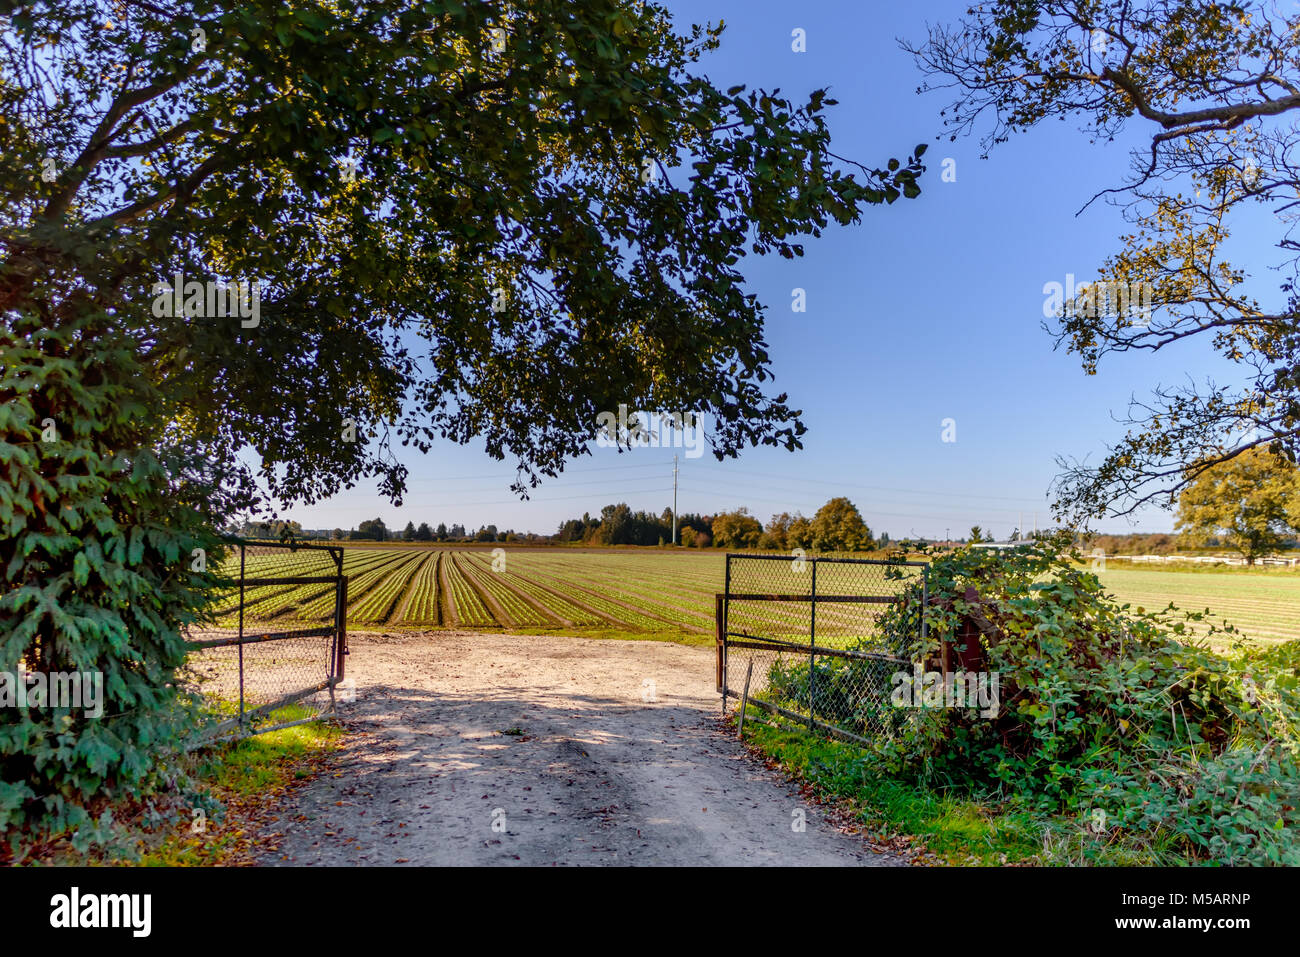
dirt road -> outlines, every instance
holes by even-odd
[[[266,850],[260,863],[295,865],[871,865],[900,863],[832,825],[791,786],[719,731],[712,651],[666,643],[433,632],[412,637],[350,636],[349,674],[357,681],[357,701],[346,709],[350,734],[333,770],[292,794],[267,833],[282,832],[277,851]]]

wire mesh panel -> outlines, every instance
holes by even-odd
[[[860,739],[897,733],[910,721],[911,710],[895,707],[890,696],[899,682],[896,675],[908,673],[913,665],[906,655],[911,636],[886,634],[879,625],[882,614],[920,577],[923,608],[926,563],[783,556],[728,555],[726,589],[722,610],[723,700],[745,696],[756,706],[835,734]],[[918,615],[919,628],[924,628],[923,616]]]
[[[237,541],[216,557],[221,582],[209,601],[210,621],[189,629],[190,667],[195,682],[221,719],[214,734],[253,734],[333,713],[335,687],[342,674],[346,581],[342,575],[342,548]]]

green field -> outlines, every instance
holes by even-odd
[[[1150,611],[1160,610],[1172,602],[1182,610],[1201,611],[1208,609],[1214,617],[1234,625],[1248,638],[1266,642],[1276,642],[1300,637],[1300,572],[1186,572],[1108,569],[1098,573],[1100,579],[1117,597]]]
[[[494,570],[493,547],[350,546],[345,549],[344,570],[349,579],[348,627],[364,630],[462,628],[636,636],[701,642],[713,640],[714,594],[724,589],[725,555],[715,551],[500,547],[502,559]],[[1206,610],[1238,627],[1248,638],[1268,642],[1300,637],[1300,573],[1185,572],[1111,567],[1099,575],[1117,597],[1153,612],[1172,602],[1186,610]],[[250,590],[247,615],[257,620],[287,623],[326,621],[332,612],[333,586],[280,586]],[[875,573],[849,581],[850,566],[822,565],[818,592],[878,593],[887,586]],[[806,634],[806,608],[766,604],[763,626],[790,635]],[[818,634],[828,639],[862,613],[862,606],[818,605]],[[287,558],[259,555],[248,574],[273,576]],[[790,590],[790,578],[773,568],[771,590]],[[733,624],[742,621],[743,609],[733,609]]]

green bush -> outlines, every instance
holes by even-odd
[[[928,639],[919,638],[920,583],[907,586],[906,601],[894,604],[882,619],[886,642],[909,647],[912,660],[934,660],[943,635],[955,634],[961,620],[981,616],[989,629],[980,639],[990,669],[1000,677],[1000,711],[989,719],[970,709],[921,708],[901,736],[877,740],[872,767],[926,784],[999,794],[1042,811],[1074,813],[1105,828],[1122,827],[1132,836],[1175,833],[1191,853],[1223,863],[1300,863],[1300,642],[1265,651],[1216,654],[1191,636],[1189,624],[1206,616],[1167,608],[1157,613],[1119,603],[1068,553],[1042,543],[1008,552],[967,548],[935,559],[929,570]],[[1210,624],[1210,635],[1233,634]],[[972,585],[979,599],[966,598]]]
[[[22,317],[0,333],[0,670],[102,672],[103,715],[94,719],[82,709],[0,708],[0,833],[12,854],[28,841],[67,836],[80,848],[105,839],[109,832],[108,802],[178,784],[170,757],[193,727],[190,702],[182,690],[185,649],[179,629],[200,617],[204,590],[213,585],[222,547],[207,533],[224,501],[198,458],[168,450],[158,397],[135,360],[133,347],[115,336],[104,315],[51,328]],[[207,573],[192,569],[199,548],[206,550]]]

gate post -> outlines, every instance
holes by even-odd
[[[242,732],[245,720],[245,666],[244,662],[245,596],[246,561],[246,543],[240,542],[240,562],[238,636],[239,702],[238,728]]]
[[[720,693],[724,693],[724,670],[723,663],[725,626],[724,621],[724,593],[715,593],[715,652],[716,690]]]
[[[336,646],[336,652],[335,675],[336,681],[342,681],[345,676],[345,657],[348,653],[346,623],[348,581],[347,577],[342,577],[336,591],[336,616],[338,635]]]
[[[727,701],[727,641],[730,592],[731,564],[732,555],[728,553],[725,559],[724,595],[715,597],[715,614],[717,622],[718,672],[722,717],[726,717]]]

